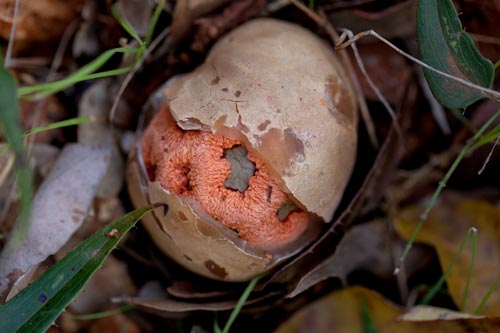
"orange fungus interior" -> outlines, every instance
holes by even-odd
[[[255,165],[255,170],[248,181],[248,187],[243,192],[226,187],[224,183],[231,173],[231,162],[225,158],[225,151],[244,144],[240,141],[221,136],[215,135],[208,131],[195,130],[187,131],[180,129],[171,119],[168,108],[163,108],[155,116],[143,135],[141,143],[143,157],[150,179],[159,181],[162,187],[173,193],[196,200],[204,211],[227,227],[236,231],[242,239],[259,246],[270,247],[281,246],[298,238],[307,227],[309,219],[307,213],[297,208],[290,211],[285,218],[279,218],[277,212],[290,201],[288,197],[271,177],[264,162],[249,150],[246,158]]]

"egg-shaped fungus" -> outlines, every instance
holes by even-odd
[[[351,82],[331,49],[311,32],[297,25],[272,19],[255,19],[233,30],[215,44],[203,64],[190,73],[170,81],[159,93],[161,97],[155,113],[131,156],[128,169],[128,187],[134,205],[139,206],[163,201],[170,207],[166,213],[158,209],[142,221],[158,247],[180,264],[197,273],[215,279],[231,281],[244,281],[264,272],[299,251],[318,234],[319,223],[330,221],[341,198],[351,174],[355,159],[357,139],[357,110]]]

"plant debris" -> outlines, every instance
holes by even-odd
[[[227,188],[239,191],[239,192],[243,193],[247,190],[249,186],[249,182],[250,178],[254,175],[255,171],[255,163],[251,162],[247,157],[248,151],[245,147],[241,146],[236,146],[231,148],[224,151],[224,156],[231,164],[231,172],[228,177],[224,182],[224,186]]]

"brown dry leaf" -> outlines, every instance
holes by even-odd
[[[413,321],[407,321],[397,322],[380,329],[380,332],[387,333],[411,333],[434,332],[459,333],[469,332],[474,333],[497,333],[500,326],[500,318],[496,317],[494,318],[472,319],[440,320],[424,321],[415,322]]]
[[[81,314],[86,314],[101,311],[107,305],[109,305],[112,297],[135,294],[135,288],[127,269],[127,265],[123,262],[111,255],[106,260],[103,265],[92,277],[86,284],[83,290],[71,303],[71,309],[74,313]]]
[[[491,333],[497,332],[500,325],[500,318],[463,318],[447,320],[403,321],[401,315],[404,310],[373,291],[360,287],[352,287],[334,292],[302,309],[282,324],[274,333],[295,333],[304,332],[327,333],[356,333],[367,332],[400,333],[441,332],[454,333],[472,332]]]
[[[333,255],[303,277],[300,281],[297,286],[288,296],[294,297],[305,290],[320,282],[329,278],[335,277],[340,279],[345,282],[349,274],[357,270],[362,270],[368,272],[381,279],[387,281],[394,277],[393,273],[394,269],[394,259],[390,254],[394,252],[395,247],[402,250],[405,242],[399,239],[395,239],[384,220],[381,219],[355,226],[348,231],[341,241],[337,250]],[[406,261],[412,263],[406,272],[407,276],[411,276],[415,272],[422,268],[429,256],[427,248],[423,247],[415,246],[409,254]]]
[[[351,287],[334,292],[323,298],[309,305],[295,314],[281,325],[275,333],[293,333],[306,332],[325,333],[329,332],[342,333],[363,333],[363,321],[361,308],[364,304],[367,308],[374,325],[378,328],[382,327],[394,322],[398,316],[402,314],[403,310],[394,304],[391,303],[375,292],[361,287]]]
[[[395,52],[387,46],[381,43],[372,43],[368,44],[361,44],[357,46],[364,65],[367,72],[384,97],[393,105],[397,105],[401,100],[406,91],[408,82],[411,78],[411,65],[406,61],[404,57]],[[365,77],[358,66],[354,66],[358,77],[360,81],[361,87],[366,98],[372,100],[378,100],[377,96],[368,83]]]
[[[462,193],[447,191],[442,194],[440,199],[430,214],[428,219],[424,224],[417,237],[417,241],[423,242],[433,245],[437,251],[442,268],[446,269],[458,251],[459,247],[467,232],[470,228],[475,227],[478,231],[477,245],[474,271],[470,284],[470,289],[464,311],[471,312],[479,305],[494,282],[500,275],[500,268],[497,264],[500,260],[500,206],[481,201],[468,198]],[[447,278],[448,289],[455,302],[459,305],[466,285],[467,276],[471,263],[472,258],[471,254],[472,249],[469,241]],[[425,208],[425,203],[407,207],[402,210],[396,220],[396,228],[401,235],[408,237],[413,231],[420,215]],[[500,294],[494,292],[480,314],[492,315],[500,313]]]
[[[328,17],[334,26],[347,28],[356,33],[363,31],[372,29],[387,38],[403,38],[413,36],[416,30],[416,12],[417,8],[414,1],[410,0],[404,0],[397,3],[390,4],[390,1],[379,1],[381,9],[377,11],[366,11],[361,9],[357,9],[346,11],[333,10],[328,12]]]
[[[16,21],[16,30],[14,38],[16,48],[30,47],[29,43],[35,43],[52,42],[60,38],[69,24],[79,14],[84,1],[82,0],[73,0],[69,1],[63,0],[24,0],[19,2],[18,15]],[[0,38],[9,39],[10,32],[12,27],[15,4],[16,0],[0,0]]]

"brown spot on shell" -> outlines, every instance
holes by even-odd
[[[329,75],[325,82],[325,98],[327,102],[327,107],[330,112],[339,123],[343,123],[354,127],[356,123],[356,110],[353,110],[350,94],[345,82],[343,82],[338,76]]]
[[[228,274],[225,268],[220,266],[213,261],[214,260],[208,259],[210,260],[205,261],[205,266],[211,273],[219,278],[225,278]]]
[[[220,81],[220,77],[218,76],[216,76],[211,82],[210,84],[213,85],[217,85]]]
[[[183,212],[179,212],[178,215],[179,219],[182,221],[187,221],[187,217]]]
[[[265,122],[258,125],[258,130],[260,131],[264,131],[271,122],[269,121],[271,120],[266,120]]]

